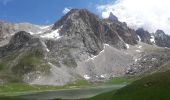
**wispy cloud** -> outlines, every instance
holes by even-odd
[[[64,8],[63,12],[62,10],[63,14],[69,13],[68,12],[72,9],[70,8]]]
[[[13,1],[14,0],[0,0],[0,4],[1,3],[5,6],[9,3]]]
[[[168,0],[118,0],[115,2],[109,3],[105,5],[98,5],[97,8],[99,12],[101,12],[103,18],[104,18],[108,17],[110,12],[111,12],[118,17],[120,21],[125,22],[131,27],[135,29],[141,27],[142,27],[151,32],[153,32],[157,30],[158,29],[162,29],[166,32],[164,33],[170,34],[170,1]]]

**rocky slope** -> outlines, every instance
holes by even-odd
[[[48,28],[48,26],[41,26],[35,25],[28,23],[20,23],[16,24],[3,21],[0,21],[0,46],[2,46],[8,43],[9,42],[11,37],[16,33],[20,31],[25,31],[31,33],[29,34],[34,34],[34,33],[38,34],[47,30]]]
[[[108,80],[114,77],[122,76],[127,75],[134,75],[153,72],[161,65],[162,65],[169,61],[169,49],[161,48],[162,47],[169,47],[169,36],[164,34],[162,31],[158,30],[155,34],[151,34],[143,29],[135,30],[129,28],[125,23],[119,22],[118,18],[111,13],[109,18],[105,19],[101,19],[97,16],[85,9],[73,9],[65,15],[58,21],[52,25],[44,27],[35,25],[27,24],[13,24],[2,22],[0,31],[2,39],[1,40],[4,46],[0,48],[0,76],[1,81],[5,82],[13,80],[14,81],[19,81],[26,82],[31,84],[52,85],[63,85],[73,81],[78,80],[85,79],[91,82],[101,81]],[[3,43],[7,40],[6,44]]]

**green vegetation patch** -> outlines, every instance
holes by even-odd
[[[22,82],[23,77],[24,75],[29,73],[31,72],[36,73],[36,72],[48,74],[50,70],[50,66],[45,62],[43,58],[44,56],[40,53],[37,51],[29,51],[21,53],[16,52],[10,53],[6,56],[1,59],[0,64],[0,79],[4,81],[3,83],[12,82]]]
[[[89,100],[102,100],[98,98],[105,98],[107,100],[170,100],[170,69],[169,71],[157,73],[153,74],[136,81],[131,84],[126,86],[121,89],[117,90],[116,92],[114,91],[102,94],[92,98],[88,99]]]
[[[47,91],[56,90],[62,89],[77,88],[81,88],[86,87],[92,85],[85,80],[78,80],[76,81],[63,86],[57,86],[41,85],[32,85],[24,83],[10,83],[2,85],[0,85],[0,97],[5,96],[15,96],[19,95],[32,93],[37,92]]]
[[[13,60],[17,57],[17,53],[11,53],[7,56],[2,58],[0,62],[0,73],[2,70],[2,72],[6,71],[4,72],[9,71],[9,67],[10,67],[12,63],[11,64],[12,60]]]
[[[123,77],[116,77],[112,79],[103,83],[108,84],[128,84],[133,82],[134,80],[135,82],[135,79]]]
[[[43,72],[48,72],[50,68],[50,66],[43,61],[43,56],[34,54],[33,53],[29,53],[21,57],[16,65],[12,67],[12,71],[19,76],[22,75],[26,74],[30,72],[38,71]]]
[[[70,87],[74,86],[73,87],[75,86],[76,87],[84,87],[93,85],[86,80],[77,80],[73,82],[67,84],[66,86]]]

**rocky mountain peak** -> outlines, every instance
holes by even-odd
[[[118,20],[118,19],[115,15],[114,16],[112,12],[110,12],[109,19],[113,21],[113,22],[117,22]]]
[[[30,35],[31,34],[24,31],[19,31],[21,32],[18,32],[14,35],[12,36],[11,40],[10,40],[8,45],[6,45],[7,47],[7,51],[10,50],[8,51],[13,50],[17,50],[29,45],[29,42],[32,41],[33,37],[34,36]]]
[[[61,27],[62,26],[61,30],[60,31],[60,35],[65,36],[77,36],[74,38],[84,38],[84,40],[83,40],[86,46],[91,44],[87,43],[93,41],[95,44],[97,44],[97,48],[100,48],[100,50],[102,46],[101,45],[102,43],[106,43],[116,47],[119,48],[126,48],[124,41],[117,35],[119,34],[115,32],[111,26],[104,22],[105,21],[101,19],[97,16],[86,9],[74,9],[69,12],[57,22],[54,25],[52,29],[55,30]],[[92,41],[90,41],[88,40],[91,39]],[[113,23],[112,21],[111,23]],[[87,38],[88,36],[89,38]],[[85,39],[86,38],[88,39]]]
[[[94,23],[97,21],[99,22],[100,20],[97,16],[86,9],[73,9],[71,10],[58,21],[54,24],[52,28],[53,30],[57,29],[62,26],[64,27],[72,25],[76,25],[79,23],[77,22],[81,20],[83,24],[89,25],[92,26],[92,30],[96,24],[97,27],[98,23]]]
[[[53,30],[57,29],[63,25],[69,25],[73,23],[74,22],[76,21],[74,20],[82,19],[86,24],[92,21],[93,23],[94,21],[92,20],[97,19],[97,16],[94,14],[90,12],[86,9],[71,9],[67,14],[63,16],[60,20],[56,22],[52,28]]]
[[[12,52],[19,52],[21,50],[28,50],[29,47],[31,50],[31,47],[33,51],[36,50],[42,51],[43,47],[41,43],[39,38],[36,38],[29,33],[25,32],[26,31],[21,31],[19,32],[18,32],[14,35],[12,36],[8,44],[1,47],[0,48],[0,57],[2,57],[11,53]]]
[[[78,10],[79,9],[72,9],[58,21],[55,23],[54,24],[52,28],[54,30],[58,28],[62,25],[63,25],[70,15]]]
[[[11,39],[10,43],[24,43],[29,41],[29,40],[34,36],[30,35],[31,34],[24,31],[19,31],[21,32],[16,33]]]
[[[161,47],[170,47],[170,36],[165,34],[163,30],[157,30],[155,33],[155,40],[157,45]]]
[[[155,33],[156,36],[158,37],[162,37],[162,38],[166,35],[163,30],[157,30]]]

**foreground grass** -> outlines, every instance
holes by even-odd
[[[0,100],[25,100],[23,99],[12,97],[0,97]]]
[[[116,91],[114,91],[102,94],[86,100],[170,100],[170,69],[169,71],[157,73],[143,78],[134,82],[131,84],[123,88]]]

